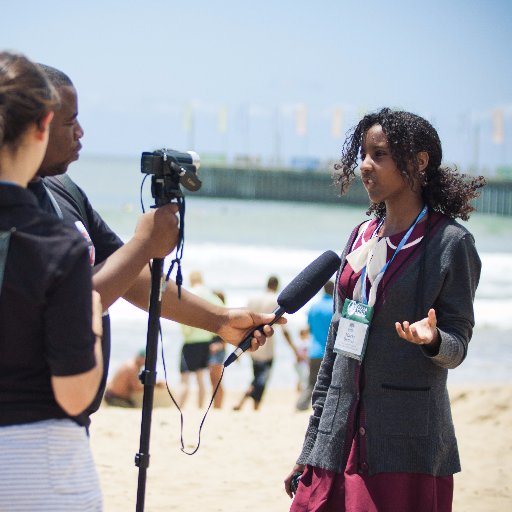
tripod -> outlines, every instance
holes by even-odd
[[[178,298],[180,298],[180,288],[182,280],[180,262],[183,251],[184,235],[185,203],[183,194],[180,187],[180,183],[190,190],[195,191],[201,187],[201,181],[197,178],[196,173],[199,163],[199,157],[196,153],[184,154],[171,150],[163,150],[152,153],[142,153],[141,168],[143,173],[152,175],[151,182],[151,190],[152,196],[155,200],[155,207],[163,206],[177,200],[180,215],[179,238],[176,250],[176,258],[170,268],[167,277],[171,274],[174,264],[177,263],[177,272]],[[144,387],[139,451],[135,456],[135,465],[139,468],[136,512],[144,512],[145,493],[147,470],[150,458],[149,450],[154,391],[156,380],[156,371],[158,340],[160,329],[161,302],[164,282],[163,273],[163,259],[153,259],[151,270],[151,286],[145,364],[144,368],[139,377]]]
[[[139,377],[144,387],[139,451],[135,456],[135,465],[139,468],[136,512],[144,512],[144,507],[147,470],[150,458],[149,451],[152,414],[154,394],[154,389],[156,382],[156,371],[158,340],[160,329],[161,302],[164,282],[163,269],[164,259],[153,259],[151,270],[151,286],[146,349],[145,366]],[[177,198],[177,196],[168,192],[165,185],[168,180],[153,177],[152,186],[152,191],[156,207],[162,206]],[[178,200],[180,207],[180,236],[177,248],[178,275],[178,282],[181,286],[181,271],[179,265],[179,253],[183,248],[184,224],[184,200],[182,196]]]
[[[148,323],[145,366],[139,378],[144,386],[139,452],[135,456],[135,465],[139,468],[136,512],[143,512],[144,508],[147,470],[150,458],[149,451],[154,389],[156,381],[156,370],[158,339],[160,328],[161,294],[163,279],[163,259],[155,259],[152,264],[151,275],[151,288]]]

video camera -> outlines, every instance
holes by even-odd
[[[151,152],[143,152],[141,158],[141,172],[152,176],[151,192],[156,201],[157,207],[168,203],[173,199],[184,196],[179,184],[191,191],[194,192],[201,188],[202,183],[197,176],[197,171],[200,165],[200,159],[198,154],[192,151],[180,152],[165,148]]]

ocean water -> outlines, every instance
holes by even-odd
[[[262,291],[270,274],[277,274],[283,287],[305,266],[325,250],[341,251],[353,226],[364,218],[364,207],[200,198],[189,195],[186,200],[185,239],[183,266],[185,282],[190,271],[201,270],[209,287],[224,291],[229,306],[240,307],[245,305],[249,297]],[[482,274],[475,301],[476,326],[466,361],[449,375],[451,383],[510,382],[512,377],[512,219],[475,213],[466,225],[474,235],[482,263]],[[85,157],[71,167],[70,175],[87,192],[91,202],[113,229],[126,241],[132,235],[140,210],[140,187],[143,176],[140,172],[138,158],[114,159],[89,158]],[[110,308],[113,337],[111,372],[124,360],[146,345],[147,314],[121,299]],[[173,387],[179,382],[179,357],[182,340],[179,324],[162,319],[163,343],[168,380]],[[276,343],[276,356],[269,387],[294,388],[297,381],[292,353],[278,331]],[[226,370],[224,381],[227,388],[242,389],[251,381],[250,357],[244,355]],[[300,328],[306,324],[308,305],[288,318],[290,332],[297,339]],[[147,209],[151,203],[147,182],[143,197]],[[163,378],[162,356],[159,351],[158,378]]]

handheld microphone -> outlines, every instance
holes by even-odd
[[[313,297],[339,268],[341,264],[341,260],[335,252],[331,251],[326,251],[305,268],[282,290],[277,299],[278,307],[273,311],[275,318],[267,325],[272,325],[286,313],[291,314],[297,311]],[[251,346],[252,330],[238,346],[236,350],[228,357],[224,363],[224,367],[228,366],[234,361]],[[263,326],[259,326],[257,330],[261,330]]]

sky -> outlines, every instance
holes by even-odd
[[[412,111],[429,119],[439,131],[446,161],[458,164],[464,170],[471,168],[491,174],[499,167],[512,165],[512,0],[399,0],[386,2],[371,0],[259,0],[115,1],[29,0],[16,2],[0,0],[0,48],[20,51],[32,59],[60,68],[70,76],[78,91],[81,122],[85,131],[82,155],[132,155],[162,147],[190,150],[211,158],[222,155],[230,161],[244,157],[284,165],[307,159],[329,160],[339,158],[345,133],[366,112],[386,106]]]

